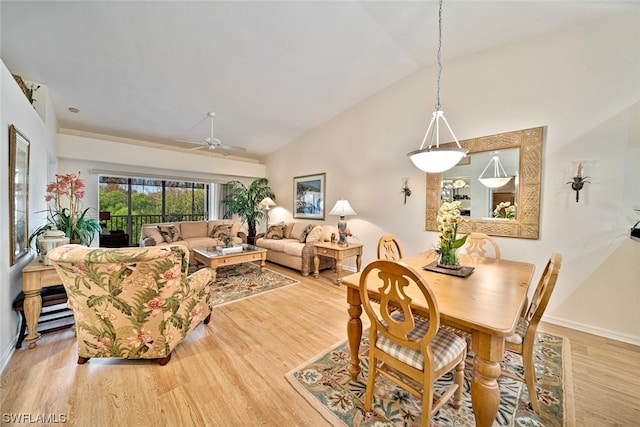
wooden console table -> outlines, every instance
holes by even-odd
[[[22,289],[25,295],[24,306],[24,312],[27,324],[28,334],[25,340],[30,348],[36,347],[36,342],[41,337],[37,331],[37,327],[42,307],[41,290],[43,288],[62,284],[54,266],[50,266],[44,265],[36,256],[22,271]]]
[[[363,244],[349,243],[345,246],[340,245],[337,243],[321,242],[315,244],[313,249],[315,270],[314,277],[318,279],[319,273],[319,265],[320,263],[319,256],[329,257],[335,260],[336,264],[336,270],[337,276],[336,283],[341,284],[343,275],[342,266],[343,259],[352,256],[356,256],[356,261],[357,271],[360,271]]]

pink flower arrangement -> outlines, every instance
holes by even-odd
[[[35,230],[29,241],[46,231],[54,228],[65,232],[65,236],[72,240],[76,240],[85,245],[89,246],[96,234],[100,232],[100,225],[97,219],[86,216],[90,208],[81,211],[81,201],[85,195],[85,182],[80,177],[80,171],[76,174],[56,175],[55,181],[48,184],[46,188],[45,201],[50,203],[48,211],[48,223]]]
[[[72,229],[75,229],[78,219],[80,200],[85,196],[85,184],[83,180],[79,178],[80,172],[77,174],[56,175],[56,181],[49,183],[46,188],[45,201],[50,202],[53,200],[55,205],[55,212],[62,212],[67,209],[70,216]],[[62,207],[62,199],[69,199],[69,208]]]

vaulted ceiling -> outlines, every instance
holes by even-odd
[[[432,1],[74,1],[0,1],[0,43],[2,60],[12,73],[47,86],[63,133],[95,133],[159,144],[164,147],[194,148],[176,139],[200,141],[209,135],[208,111],[215,111],[215,136],[225,144],[246,147],[246,157],[259,158],[274,151],[373,94],[417,70],[435,63],[438,25],[438,2]],[[445,61],[634,9],[640,6],[637,1],[444,1],[442,57]],[[81,110],[71,114],[69,107]]]

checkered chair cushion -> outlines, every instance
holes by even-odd
[[[506,338],[505,337],[506,341],[516,344],[523,344],[523,339],[529,326],[529,322],[524,318],[520,317],[517,325],[515,333],[511,336]]]
[[[448,364],[466,348],[466,341],[454,334],[440,327],[438,332],[430,344],[434,359],[434,371],[438,371]],[[393,357],[417,369],[423,370],[424,365],[424,359],[420,351],[407,348],[396,344],[380,333],[376,343],[376,347]],[[414,330],[408,334],[408,339],[417,339],[425,335],[429,327],[429,322],[416,318],[416,326]],[[391,314],[392,318],[399,321],[404,321],[404,313],[398,311]]]

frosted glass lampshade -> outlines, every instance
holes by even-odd
[[[496,177],[494,178],[480,178],[479,180],[481,183],[487,187],[492,188],[498,188],[503,186],[507,184],[512,178],[513,177]]]
[[[413,164],[421,170],[430,173],[439,173],[452,168],[466,155],[466,150],[454,148],[428,148],[410,152],[408,155]]]
[[[503,186],[507,184],[513,177],[507,175],[497,155],[492,157],[492,158],[480,175],[479,180],[482,184],[490,188],[498,188]],[[485,176],[485,172],[493,165],[493,176],[489,175]]]

